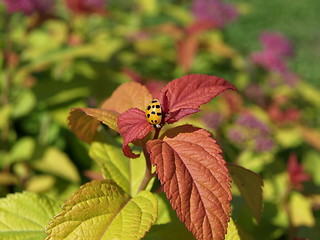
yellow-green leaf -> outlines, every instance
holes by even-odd
[[[93,239],[108,240],[112,239],[123,240],[130,240],[141,239],[155,221],[157,216],[157,201],[151,192],[143,191],[141,192],[133,198],[132,198],[112,180],[95,180],[82,186],[80,190],[72,195],[62,207],[63,211],[59,213],[49,225],[46,230],[48,235],[47,240],[68,240],[72,239],[83,240]]]
[[[239,235],[237,227],[233,221],[231,217],[230,219],[230,223],[229,221],[226,237],[225,235],[225,240],[241,240],[240,236]]]
[[[225,240],[253,240],[253,238],[248,235],[234,222],[232,218],[230,218],[230,221],[228,225],[227,233],[225,237]]]
[[[131,159],[124,156],[122,150],[120,142],[109,140],[102,142],[92,142],[89,153],[90,157],[96,161],[102,170],[103,174],[106,179],[112,179],[123,189],[130,195],[135,195],[137,192],[145,173],[145,160],[143,156],[135,159]]]
[[[0,240],[43,240],[46,236],[44,232],[45,227],[48,223],[59,210],[59,206],[57,202],[50,199],[45,196],[27,192],[22,193],[18,193],[9,195],[6,198],[0,199]]]
[[[73,182],[79,182],[80,178],[78,171],[76,167],[65,153],[62,152],[58,149],[53,147],[49,147],[46,151],[42,159],[37,161],[33,163],[35,168],[42,171],[46,173],[50,173],[54,175],[70,181]]]
[[[302,226],[312,227],[315,225],[315,221],[314,217],[312,213],[312,207],[310,201],[304,196],[301,193],[297,192],[293,192],[291,196],[289,204],[289,208],[291,213],[291,219],[293,226],[297,226],[295,227]]]

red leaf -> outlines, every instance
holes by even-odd
[[[174,80],[166,85],[162,90],[160,94],[160,101],[162,105],[164,112],[168,115],[165,120],[166,122],[171,123],[175,122],[185,116],[198,111],[199,107],[203,104],[209,102],[212,98],[216,96],[222,92],[229,89],[236,90],[235,86],[222,78],[200,74],[191,74]]]
[[[151,159],[152,164],[156,166],[156,171],[166,194],[181,221],[185,223],[187,227],[194,235],[199,240],[215,239],[220,240],[224,239],[229,219],[230,209],[230,202],[232,197],[230,189],[230,178],[224,160],[220,154],[221,150],[214,139],[211,138],[209,133],[203,129],[197,128],[190,125],[185,125],[168,130],[160,139],[148,141],[147,146]]]
[[[153,126],[149,124],[146,118],[145,114],[146,113],[141,110],[136,108],[132,108],[121,114],[118,118],[118,128],[119,132],[123,139],[123,146],[122,148],[125,155],[130,158],[137,158],[139,155],[133,153],[128,145],[129,143],[134,141],[136,140],[143,139],[149,132],[153,130]]]
[[[294,189],[301,190],[302,190],[303,186],[302,183],[306,181],[310,180],[310,175],[304,172],[304,170],[303,166],[298,163],[297,155],[295,154],[291,154],[288,161],[287,170],[289,174],[289,177],[291,185]]]
[[[102,108],[103,109],[113,110],[119,113],[122,113],[126,111],[131,108],[133,108],[146,109],[148,105],[151,101],[152,97],[150,93],[146,87],[138,83],[134,82],[129,82],[121,85],[113,92],[112,96],[103,103]]]
[[[116,126],[117,121],[118,113],[111,110],[96,109],[90,108],[73,108],[70,112],[68,119],[70,128],[75,133],[77,137],[86,142],[91,142],[93,138],[100,123],[101,122],[109,126],[113,130],[117,131],[117,124]]]

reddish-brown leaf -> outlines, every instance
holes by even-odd
[[[111,110],[106,110],[90,108],[73,108],[70,112],[68,117],[70,129],[75,133],[77,137],[86,142],[91,142],[100,123],[101,122],[105,124],[117,132],[117,118],[119,114]]]
[[[129,82],[121,85],[113,92],[112,96],[103,103],[102,108],[103,109],[113,110],[119,113],[122,113],[126,111],[131,108],[146,109],[148,105],[151,101],[152,97],[150,93],[145,86],[135,82]]]
[[[210,133],[202,129],[194,127],[190,125],[185,125],[168,130],[160,139],[156,140],[148,141],[147,146],[151,159],[152,164],[156,166],[156,171],[166,194],[181,221],[185,223],[187,227],[194,235],[199,240],[220,240],[224,239],[229,220],[231,195],[230,186],[230,178],[224,160],[221,155],[221,150],[214,139],[210,137]]]
[[[209,102],[212,98],[216,96],[222,92],[229,89],[236,90],[235,86],[222,78],[200,74],[190,74],[174,80],[166,85],[162,90],[160,94],[160,101],[162,105],[164,112],[168,115],[165,120],[166,122],[171,123],[175,122],[185,116],[198,111],[199,107],[203,104]]]
[[[303,187],[302,183],[311,179],[310,175],[305,172],[303,166],[304,165],[299,164],[297,157],[298,156],[294,153],[291,153],[289,157],[289,160],[287,165],[287,169],[289,176],[290,183],[293,188],[298,190],[302,190],[304,188]]]
[[[232,179],[236,185],[247,204],[255,219],[259,222],[261,221],[262,213],[262,191],[263,181],[261,177],[257,174],[247,169],[235,164],[227,163],[227,167]]]
[[[122,148],[125,155],[130,158],[135,158],[139,156],[139,155],[133,153],[128,145],[129,143],[134,141],[136,140],[143,139],[149,132],[153,130],[153,126],[149,124],[146,118],[145,114],[146,113],[141,110],[136,108],[132,108],[121,114],[118,118],[118,126],[119,132],[123,139],[123,146]]]

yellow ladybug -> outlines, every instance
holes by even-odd
[[[156,99],[155,99],[151,101],[151,102],[148,106],[146,111],[146,115],[148,122],[152,125],[157,128],[161,128],[161,126],[160,124],[162,120],[162,114],[160,102]]]

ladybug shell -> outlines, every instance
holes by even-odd
[[[148,121],[151,125],[153,125],[158,128],[160,128],[160,124],[162,120],[162,114],[160,102],[156,99],[155,99],[151,101],[151,102],[148,106],[146,112],[146,117]]]

